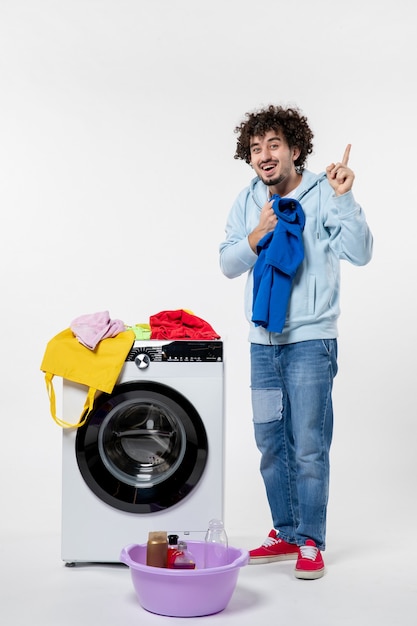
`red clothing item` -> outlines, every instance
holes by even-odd
[[[220,339],[220,337],[208,322],[184,310],[163,311],[150,317],[151,339],[187,339],[196,340],[203,339],[207,340]]]

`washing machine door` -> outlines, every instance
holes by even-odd
[[[103,394],[98,398],[86,424],[77,430],[76,443],[76,455],[79,468],[86,483],[101,500],[118,509],[134,513],[146,514],[166,509],[175,505],[188,495],[195,488],[203,474],[208,454],[208,444],[206,432],[202,421],[194,406],[182,395],[170,387],[154,382],[136,382],[117,385],[111,395]]]

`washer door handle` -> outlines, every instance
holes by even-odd
[[[140,369],[146,369],[149,367],[151,360],[148,354],[144,353],[139,353],[135,358],[135,363],[139,370]]]

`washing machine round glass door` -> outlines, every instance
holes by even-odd
[[[175,505],[188,495],[198,483],[204,471],[208,453],[207,435],[202,421],[195,407],[177,391],[167,386],[152,382],[137,382],[117,385],[112,394],[99,396],[85,425],[78,429],[76,437],[76,455],[79,469],[86,483],[101,500],[120,510],[144,514],[163,510]]]

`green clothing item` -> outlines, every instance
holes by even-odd
[[[135,340],[146,340],[150,339],[151,335],[151,329],[149,324],[136,324],[133,326],[128,326],[127,329],[132,330],[134,330],[133,331],[135,335]]]

